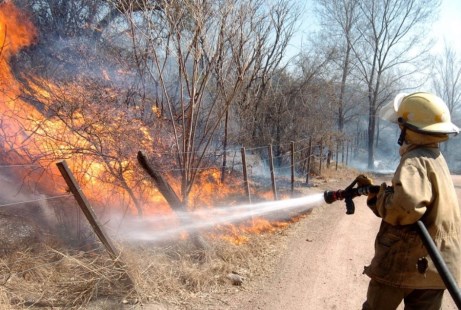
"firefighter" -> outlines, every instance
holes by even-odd
[[[367,297],[362,309],[366,310],[371,309],[375,310],[396,309],[403,299],[406,309],[440,309],[445,286],[418,234],[416,223],[419,219],[425,224],[454,278],[459,284],[461,268],[461,257],[460,236],[461,222],[460,211],[456,194],[447,164],[439,148],[439,143],[447,140],[450,134],[458,134],[459,128],[452,123],[449,111],[442,99],[430,93],[419,92],[410,94],[400,94],[390,103],[382,109],[380,116],[384,119],[398,124],[401,130],[399,141],[401,159],[393,177],[391,186],[382,183],[378,194],[368,194],[367,203],[371,210],[382,220],[375,242],[375,253],[370,265],[365,267],[364,272],[371,278],[368,286]]]

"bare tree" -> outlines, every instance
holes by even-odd
[[[435,60],[433,80],[432,81],[434,89],[438,95],[442,97],[446,103],[450,112],[452,115],[459,111],[461,104],[461,59],[454,49],[445,43],[443,54],[439,55]]]
[[[461,59],[454,49],[445,43],[443,54],[442,54],[435,58],[434,65],[434,72],[432,76],[432,84],[435,91],[446,103],[453,118],[458,113],[461,107]],[[445,143],[445,150],[448,151],[448,143]]]
[[[290,34],[285,17],[289,12],[288,1],[281,1],[268,5],[262,0],[227,1],[158,1],[162,10],[152,10],[146,7],[141,13],[131,12],[127,15],[132,41],[133,56],[143,77],[150,80],[158,95],[157,102],[161,103],[158,107],[163,118],[168,120],[174,136],[174,159],[180,172],[182,202],[187,205],[189,195],[195,180],[200,172],[207,153],[212,146],[219,145],[219,136],[228,125],[224,121],[229,119],[228,111],[231,105],[241,98],[243,87],[250,81],[256,85],[261,85],[261,80],[267,81],[267,76],[277,67]],[[258,78],[254,78],[255,72],[259,72]]]
[[[342,0],[317,0],[318,7],[317,10],[321,21],[322,33],[321,37],[323,42],[337,50],[336,61],[341,76],[340,81],[340,88],[339,95],[337,99],[338,111],[337,121],[338,131],[343,132],[346,114],[348,107],[345,107],[345,98],[347,95],[347,84],[349,75],[352,68],[352,48],[359,36],[357,31],[359,12],[359,1],[355,0],[350,1]]]
[[[428,54],[428,47],[426,39],[426,34],[431,20],[439,5],[439,0],[422,1],[418,0],[392,0],[386,1],[368,0],[359,2],[360,20],[358,30],[360,34],[360,41],[353,45],[354,55],[357,61],[357,67],[360,77],[365,84],[368,100],[368,168],[373,168],[374,164],[376,117],[376,112],[389,94],[388,89],[406,77],[421,71],[422,67],[414,67],[422,58]]]

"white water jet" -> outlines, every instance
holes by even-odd
[[[266,216],[270,215],[273,220],[284,218],[286,219],[290,212],[305,212],[319,205],[324,202],[323,192],[298,198],[283,200],[258,203],[227,207],[208,208],[200,209],[188,212],[177,212],[168,215],[154,216],[124,222],[123,227],[123,231],[119,237],[126,240],[135,241],[162,241],[177,237],[184,233],[190,233],[214,227],[218,225],[239,223],[257,216]],[[165,228],[166,223],[178,223],[177,226]],[[155,227],[164,227],[159,229]]]

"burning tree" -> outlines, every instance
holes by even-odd
[[[126,1],[114,2],[127,13],[128,28],[132,41],[132,55],[138,68],[138,72],[145,84],[150,83],[151,92],[156,94],[155,108],[161,116],[169,122],[174,139],[172,158],[179,169],[181,182],[180,193],[182,204],[187,205],[192,188],[197,177],[201,172],[206,155],[210,148],[221,145],[226,151],[227,143],[227,130],[230,120],[230,109],[234,103],[245,99],[250,88],[257,89],[263,85],[278,65],[292,33],[293,21],[288,1],[280,1],[275,4],[267,5],[264,1],[254,0],[240,1],[229,0],[225,1],[185,1],[179,2],[157,1],[158,9],[153,9],[148,3],[139,11],[131,10],[134,2]],[[248,104],[258,105],[257,101]]]
[[[14,74],[9,68],[10,56],[19,50],[10,51],[10,44],[5,44],[3,79],[9,83],[4,87],[2,122],[3,160],[12,162],[19,157],[47,167],[56,160],[69,159],[71,168],[85,192],[92,200],[103,205],[121,206],[125,212],[133,208],[140,217],[145,213],[171,211],[156,189],[151,187],[135,162],[137,151],[141,149],[150,155],[150,163],[154,162],[157,170],[171,186],[170,193],[180,193],[180,199],[169,207],[184,210],[190,205],[194,184],[201,181],[204,167],[219,166],[219,161],[208,157],[211,148],[226,145],[227,137],[220,136],[231,123],[230,107],[236,102],[247,100],[241,89],[257,89],[261,79],[266,82],[280,60],[290,34],[292,24],[284,24],[289,15],[289,6],[283,1],[269,7],[258,1],[208,3],[204,5],[191,1],[180,5],[166,1],[157,3],[156,7],[138,2],[121,1],[114,4],[118,14],[125,13],[127,18],[111,19],[116,25],[107,26],[96,43],[97,48],[91,48],[92,39],[80,32],[78,36],[65,39],[61,36],[52,47],[37,46],[26,54],[32,63],[18,61],[20,57],[14,59]],[[30,38],[18,48],[29,46],[33,41],[36,31],[31,23],[23,23],[24,37]],[[18,16],[15,20],[1,20],[2,24],[12,27],[25,17]],[[39,64],[49,64],[39,70],[34,66],[36,54],[43,58]],[[209,169],[208,179],[218,180],[216,169]],[[8,31],[3,42],[15,42]]]
[[[133,206],[141,216],[143,212],[142,202],[157,201],[158,197],[141,177],[138,166],[134,164],[135,150],[141,147],[150,151],[156,140],[139,118],[139,111],[130,108],[126,105],[127,91],[116,87],[102,67],[100,73],[107,79],[80,76],[72,78],[55,80],[47,77],[48,71],[42,70],[41,76],[29,69],[14,73],[9,64],[11,57],[21,49],[35,42],[37,31],[25,15],[10,3],[3,3],[0,8],[1,39],[3,48],[0,73],[3,81],[1,95],[1,125],[2,161],[13,163],[28,161],[41,166],[47,166],[57,160],[72,158],[72,169],[79,177],[79,181],[96,201],[109,205],[128,207]],[[156,204],[157,211],[165,210],[161,204]],[[61,71],[59,77],[65,76]]]

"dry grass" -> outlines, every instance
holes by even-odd
[[[357,170],[340,164],[336,167],[335,163],[333,162],[328,169],[324,163],[319,176],[318,172],[319,170],[317,166],[313,171],[317,171],[310,179],[310,183],[314,184],[315,186],[327,189],[335,188],[335,186],[346,186],[353,182],[356,177],[362,173]],[[340,189],[341,187],[336,188]]]
[[[121,287],[119,279],[123,276],[123,272],[117,269],[105,253],[92,252],[88,253],[83,252],[68,254],[44,246],[41,250],[17,252],[12,255],[4,257],[0,262],[3,267],[4,280],[1,287],[5,297],[2,309],[16,309],[40,307],[53,307],[78,308],[86,304],[93,298],[107,296],[116,296],[122,293],[116,290]]]
[[[273,236],[266,235],[264,236],[249,236],[249,242],[243,245],[236,245],[220,240],[210,240],[210,248],[203,252],[195,249],[186,241],[181,241],[166,247],[137,246],[125,249],[127,265],[132,266],[130,270],[135,282],[142,303],[147,303],[155,302],[177,307],[179,309],[192,309],[205,300],[209,295],[219,292],[224,292],[232,287],[231,283],[227,276],[231,272],[237,273],[246,279],[268,272],[265,265],[260,261],[270,257],[269,254]]]
[[[121,307],[122,303],[153,304],[165,304],[170,309],[193,309],[213,293],[223,292],[233,287],[226,275],[235,272],[248,279],[267,272],[268,264],[263,261],[272,260],[271,249],[274,245],[274,235],[248,236],[248,242],[243,245],[236,245],[220,240],[209,240],[210,249],[198,251],[186,240],[163,246],[156,246],[147,244],[129,245],[118,245],[124,249],[121,258],[127,267],[128,272],[135,285],[135,291],[123,284],[124,270],[120,270],[104,251],[69,253],[47,247],[38,250],[15,253],[0,260],[2,275],[2,282],[0,288],[0,309],[29,309],[47,307],[71,309],[90,309],[93,301],[100,300],[96,309],[114,309],[114,305]]]
[[[268,274],[277,258],[283,251],[285,237],[292,227],[280,228],[271,233],[256,235],[246,234],[247,242],[239,245],[215,238],[207,240],[209,247],[205,250],[198,250],[187,239],[167,244],[116,244],[122,252],[120,259],[127,267],[122,271],[101,247],[97,250],[77,251],[46,245],[29,250],[5,255],[0,258],[0,309],[30,309],[46,307],[56,309],[141,309],[143,305],[159,305],[169,309],[206,309],[207,301],[219,295],[234,292],[236,288],[226,276],[230,273],[237,273],[245,279],[243,286],[251,285],[257,278]],[[322,169],[322,177],[312,177],[311,182],[320,188],[341,188],[353,181],[357,171],[339,166],[337,171],[333,165],[331,169]],[[127,269],[135,288],[127,286],[125,274]]]

